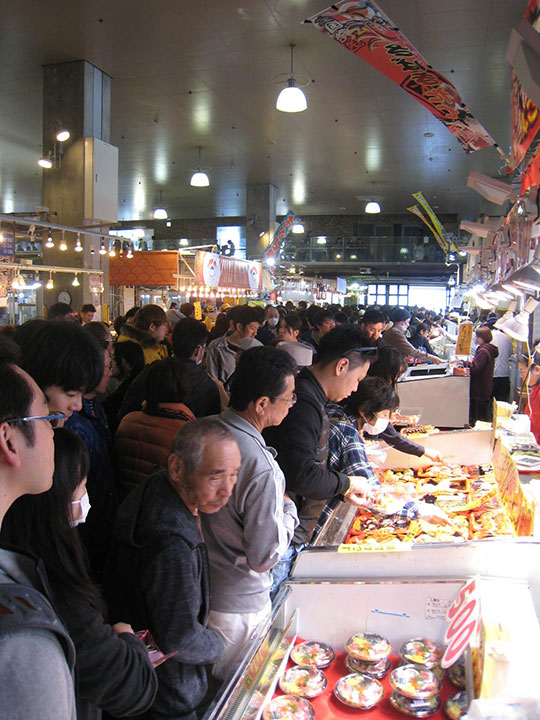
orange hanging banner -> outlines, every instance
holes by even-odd
[[[134,253],[133,258],[128,258],[124,255],[109,258],[109,279],[110,285],[121,286],[169,287],[176,286],[178,270],[178,253],[174,251],[145,251]]]

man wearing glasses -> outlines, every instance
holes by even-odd
[[[218,632],[224,640],[225,649],[212,671],[216,678],[223,679],[228,674],[253,633],[269,616],[271,609],[269,592],[272,581],[271,570],[288,548],[298,521],[295,504],[285,495],[285,478],[275,459],[275,451],[267,446],[261,434],[265,428],[280,424],[296,401],[294,392],[296,363],[286,351],[264,345],[247,350],[241,356],[232,378],[229,408],[217,416],[234,436],[242,455],[242,463],[237,482],[228,503],[218,513],[201,515],[203,532],[209,555],[211,587],[211,609],[208,620],[208,627]]]
[[[285,475],[287,491],[295,501],[298,509],[299,524],[293,538],[293,542],[287,553],[274,569],[274,579],[271,593],[273,597],[284,579],[288,576],[290,567],[300,549],[310,541],[319,516],[328,500],[337,495],[342,495],[345,501],[354,504],[361,504],[362,499],[369,491],[369,484],[364,477],[349,476],[327,468],[328,442],[330,425],[325,406],[328,401],[339,402],[356,390],[359,382],[366,376],[370,364],[376,356],[376,347],[355,326],[341,325],[328,332],[321,340],[315,365],[303,369],[296,379],[295,391],[297,396],[297,402],[278,427],[272,429],[265,436],[278,452],[277,459]]]
[[[30,556],[0,547],[0,690],[1,703],[0,717],[15,720],[26,718],[74,719],[76,714],[72,674],[74,649],[70,639],[46,597],[46,582],[34,560]],[[51,487],[54,468],[54,453],[52,421],[62,418],[61,414],[49,415],[46,398],[32,378],[14,364],[17,351],[3,341],[0,345],[0,497],[0,525],[11,504],[21,495],[43,493]]]

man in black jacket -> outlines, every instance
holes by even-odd
[[[207,689],[206,665],[217,661],[224,647],[220,635],[206,627],[210,603],[208,557],[200,530],[199,512],[213,514],[226,505],[231,495],[241,463],[240,451],[232,433],[219,421],[205,418],[188,422],[176,435],[166,471],[155,473],[132,492],[121,506],[116,520],[115,541],[108,576],[109,608],[113,617],[124,617],[135,627],[149,630],[161,650],[176,655],[157,668],[159,684],[155,703],[145,718],[152,720],[171,718],[177,720],[196,720],[195,711],[204,699]]]
[[[297,401],[280,425],[267,431],[267,442],[278,451],[277,459],[285,475],[287,492],[295,501],[298,508],[299,524],[288,552],[274,570],[274,593],[281,581],[287,576],[289,568],[299,549],[310,540],[318,518],[327,500],[341,493],[347,502],[360,505],[361,497],[370,491],[364,477],[350,477],[344,474],[327,468],[329,421],[325,408],[327,401],[339,402],[355,391],[360,381],[366,376],[370,363],[376,355],[376,350],[357,327],[342,325],[331,330],[321,339],[316,364],[309,368],[304,368],[297,377],[295,388]]]

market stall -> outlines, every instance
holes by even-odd
[[[402,537],[399,543],[369,542],[347,544],[361,511],[342,502],[327,520],[315,544],[299,554],[290,577],[278,595],[271,624],[254,641],[220,693],[206,717],[251,720],[263,716],[268,720],[279,717],[279,708],[268,704],[282,695],[294,673],[284,674],[294,664],[288,657],[294,645],[304,639],[328,644],[337,656],[325,672],[326,687],[310,699],[316,718],[349,718],[352,712],[338,692],[343,677],[350,673],[350,638],[355,632],[385,638],[393,649],[388,667],[376,688],[381,697],[369,714],[374,718],[405,717],[396,705],[395,686],[392,671],[399,665],[399,651],[412,638],[427,638],[439,645],[448,644],[447,612],[472,577],[479,584],[478,599],[483,612],[478,635],[471,634],[472,652],[466,651],[467,695],[463,702],[468,706],[473,697],[492,698],[505,688],[510,694],[517,692],[515,665],[517,648],[523,648],[526,637],[540,637],[537,616],[540,612],[540,579],[536,570],[540,561],[540,543],[533,535],[534,509],[523,493],[515,466],[500,442],[493,448],[492,430],[443,432],[428,437],[425,445],[440,450],[453,467],[456,488],[447,487],[459,505],[471,479],[471,494],[464,499],[463,509],[477,509],[479,519],[494,511],[507,519],[499,534],[491,527],[485,540],[470,540],[463,536],[440,542]],[[385,462],[385,474],[396,475],[399,468],[415,468],[418,479],[433,481],[419,459],[389,448]],[[494,684],[489,647],[500,630],[507,644],[506,671]],[[443,706],[455,689],[445,679],[424,716],[443,717]],[[536,684],[526,672],[518,691],[535,697]],[[496,483],[496,493],[489,483]]]
[[[427,364],[410,367],[398,383],[397,391],[400,399],[400,408],[405,409],[415,407],[422,408],[421,420],[422,424],[431,424],[440,427],[453,428],[464,427],[469,422],[469,396],[470,376],[453,375],[453,370],[446,364],[435,365]]]

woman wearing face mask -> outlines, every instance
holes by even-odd
[[[329,450],[328,463],[330,468],[348,474],[366,477],[366,496],[368,506],[370,498],[376,496],[379,486],[379,482],[365,455],[364,437],[372,438],[380,434],[388,427],[390,415],[397,407],[399,400],[395,391],[381,379],[368,377],[358,384],[358,389],[347,398],[341,406],[330,403],[326,407],[330,421]],[[421,516],[438,522],[447,523],[447,517],[437,508],[424,502],[411,501],[403,504],[398,511],[400,515],[410,518]],[[335,499],[331,503],[332,507],[336,504]],[[328,505],[323,514],[328,513]]]
[[[104,622],[106,608],[98,590],[90,580],[81,543],[74,527],[83,524],[90,508],[86,487],[89,459],[86,447],[82,440],[63,427],[55,430],[55,472],[51,489],[43,494],[23,496],[11,507],[2,526],[2,539],[40,557],[44,564],[50,584],[55,608],[67,628],[76,648],[77,706],[79,720],[96,720],[101,717],[101,708],[115,716],[139,714],[147,710],[153,701],[157,687],[157,681],[144,645],[133,633],[132,627],[124,623],[118,623],[111,627]]]

